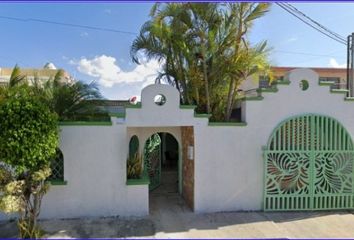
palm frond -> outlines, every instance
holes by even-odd
[[[16,64],[11,74],[9,82],[9,86],[12,87],[13,87],[19,84],[25,83],[26,79],[26,76],[21,74],[21,72],[20,67]]]

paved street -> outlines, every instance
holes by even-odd
[[[344,211],[340,212],[298,212],[290,213],[239,212],[225,213],[201,214],[195,214],[188,209],[184,204],[182,199],[175,193],[158,193],[156,194],[151,194],[150,205],[150,216],[145,218],[109,218],[58,220],[51,220],[41,221],[41,225],[47,233],[44,237],[53,238],[115,238],[120,237],[143,238],[354,238],[354,217],[353,212]],[[0,223],[0,238],[12,237],[16,237],[16,227],[14,222],[10,223]]]

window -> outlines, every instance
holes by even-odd
[[[273,87],[277,80],[278,81],[284,81],[284,76],[275,76],[271,84],[270,81],[270,80],[268,76],[259,76],[259,88],[269,88]]]
[[[139,154],[139,141],[138,137],[135,135],[131,137],[129,144],[129,153],[127,161],[127,170],[126,168],[127,174],[127,178],[128,180],[135,179],[141,179],[142,177],[143,168],[142,159],[140,155]]]
[[[270,86],[269,81],[269,77],[265,76],[259,76],[259,88],[269,88]]]
[[[131,137],[129,144],[129,158],[133,158],[138,152],[139,148],[139,140],[137,136],[135,135]]]
[[[64,159],[62,151],[58,148],[57,148],[55,157],[52,159],[51,163],[51,167],[52,173],[50,177],[49,176],[49,180],[62,181],[64,181]]]

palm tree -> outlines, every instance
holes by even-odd
[[[26,78],[26,76],[22,75],[19,66],[16,64],[11,74],[8,84],[2,85],[0,87],[0,100],[3,100],[6,94],[5,94],[9,89],[17,86],[21,84],[25,84],[27,83]]]
[[[24,83],[26,80],[26,76],[21,74],[21,72],[20,67],[16,64],[11,74],[8,86],[11,87],[13,87],[20,84]]]
[[[69,83],[62,81],[63,76],[65,71],[59,69],[54,78],[48,80],[42,85],[37,83],[32,86],[37,86],[35,91],[41,92],[41,94],[48,103],[52,110],[58,114],[60,120],[85,120],[93,118],[96,114],[98,118],[102,117],[106,119],[108,115],[98,109],[96,104],[93,100],[104,99],[100,92],[97,85],[93,82],[87,84],[80,81],[76,81],[73,83]],[[38,80],[34,81],[38,83]]]
[[[253,47],[247,40],[246,35],[254,20],[264,15],[269,10],[269,4],[239,3],[222,4],[218,3],[169,3],[167,4],[155,4],[151,11],[151,19],[144,24],[139,35],[132,44],[131,51],[132,60],[138,63],[141,52],[148,60],[155,59],[164,64],[163,70],[159,75],[157,82],[166,77],[168,83],[176,87],[181,93],[182,97],[181,102],[189,104],[194,102],[198,105],[197,110],[213,114],[213,118],[217,120],[223,119],[227,121],[230,119],[231,111],[234,105],[239,85],[250,75],[267,66],[265,42]]]
[[[40,80],[38,76],[36,76],[30,85],[31,89],[39,96],[50,106],[52,110],[58,114],[60,120],[85,120],[95,118],[102,119],[107,119],[108,115],[98,109],[95,102],[90,100],[95,100],[103,98],[97,86],[94,82],[87,84],[80,81],[76,81],[73,83],[69,83],[62,81],[64,74],[64,70],[58,70],[54,77],[44,82]],[[1,88],[1,91],[5,91],[10,88],[13,88],[21,84],[29,84],[25,75],[21,74],[20,68],[17,64],[14,68],[10,77],[9,84],[5,87]],[[4,95],[0,93],[1,97]]]
[[[234,29],[236,30],[234,35],[235,39],[233,49],[233,55],[234,59],[233,63],[237,66],[239,62],[254,64],[254,62],[248,59],[243,58],[239,56],[249,56],[243,52],[249,48],[249,44],[245,38],[245,36],[252,24],[255,19],[262,17],[265,13],[269,11],[270,4],[264,3],[247,3],[244,2],[240,3],[232,3],[228,4],[228,8],[230,13],[230,21],[235,24]],[[231,113],[236,93],[236,86],[237,81],[241,78],[243,80],[247,78],[250,74],[246,74],[250,66],[246,64],[244,71],[239,72],[239,74],[234,77],[230,77],[229,89],[227,98],[227,102],[225,114],[225,120],[229,120]],[[261,48],[257,49],[256,53],[263,55],[263,50],[265,50],[265,42]]]

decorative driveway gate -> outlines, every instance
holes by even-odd
[[[312,114],[308,114],[290,118],[280,124],[273,132],[268,142],[267,147],[264,152],[265,167],[264,210],[269,211],[301,210],[354,209],[354,203],[353,164],[354,154],[353,143],[350,135],[342,125],[334,119],[326,116]]]

